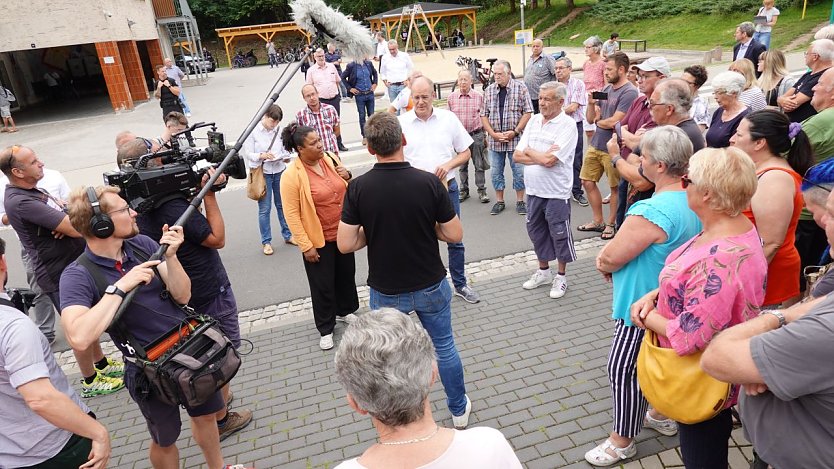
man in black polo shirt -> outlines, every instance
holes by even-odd
[[[357,178],[349,185],[337,238],[339,250],[344,253],[354,252],[368,245],[370,309],[390,307],[406,313],[415,311],[433,341],[438,357],[438,367],[455,427],[461,429],[467,426],[472,404],[465,392],[462,364],[455,345],[451,323],[451,290],[439,252],[438,240],[451,243],[460,242],[463,236],[462,226],[450,202],[447,190],[437,175],[411,167],[405,160],[403,148],[406,142],[397,117],[387,113],[377,113],[368,119],[365,129],[369,152],[377,157],[378,162],[371,171]]]
[[[184,225],[185,240],[178,252],[180,262],[191,280],[191,297],[189,303],[198,314],[204,314],[215,318],[237,349],[240,345],[240,331],[237,304],[224,266],[218,252],[225,244],[225,225],[214,191],[209,191],[203,201],[205,215],[195,211]],[[176,194],[156,204],[153,209],[139,215],[137,221],[141,233],[159,243],[165,225],[173,225],[189,206],[189,201],[180,195]],[[221,441],[248,425],[253,417],[251,411],[229,412],[224,411],[217,415]],[[128,160],[139,158],[146,152],[146,147],[140,139],[125,143],[118,153]],[[222,388],[224,399],[230,401],[231,392],[228,384]],[[223,184],[226,176],[221,174],[215,184]],[[209,168],[209,174],[204,175],[204,184],[215,170]]]
[[[162,112],[163,121],[169,112],[177,112],[184,113],[183,108],[179,98],[180,93],[180,89],[175,81],[167,76],[165,65],[157,65],[156,72],[158,81],[154,93],[155,97],[160,100],[160,105]]]
[[[4,205],[9,224],[14,228],[29,258],[39,286],[52,301],[57,311],[61,310],[59,299],[59,282],[62,271],[83,252],[84,243],[80,233],[73,228],[64,210],[64,202],[37,187],[37,182],[44,177],[44,165],[33,150],[27,147],[14,145],[0,152],[0,170],[9,178],[9,184],[5,189]],[[121,377],[124,371],[123,363],[106,358],[97,340],[87,350],[72,346],[82,377],[82,397],[88,397],[113,393],[124,387]]]

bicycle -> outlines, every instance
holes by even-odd
[[[473,78],[473,86],[476,79],[482,86],[482,90],[484,90],[495,81],[493,69],[494,63],[499,60],[496,58],[490,58],[485,61],[490,65],[487,67],[482,67],[480,60],[469,57],[459,56],[456,60],[456,64],[463,69],[468,70]],[[455,82],[452,87],[452,91],[456,89],[457,82]]]

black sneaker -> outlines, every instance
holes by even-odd
[[[490,212],[491,215],[497,215],[503,211],[505,210],[505,204],[503,201],[499,201],[494,204]]]
[[[579,206],[586,207],[590,204],[584,194],[581,193],[577,195],[575,193],[572,197],[572,200],[576,202]]]
[[[459,200],[460,202],[464,202],[466,199],[470,198],[470,195],[468,190],[461,190],[459,194]]]
[[[526,215],[527,213],[526,203],[523,201],[518,201],[516,205],[516,210],[519,215]]]

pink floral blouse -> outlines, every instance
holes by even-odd
[[[716,333],[757,316],[764,299],[766,277],[768,265],[762,249],[762,241],[754,228],[744,234],[714,241],[701,246],[693,247],[700,234],[671,253],[667,258],[659,277],[658,313],[669,320],[666,329],[666,338],[659,336],[660,346],[674,349],[680,356],[692,354],[704,349]]]

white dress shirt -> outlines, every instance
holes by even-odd
[[[380,71],[379,75],[381,80],[386,80],[391,83],[395,83],[404,82],[409,76],[413,68],[413,64],[408,54],[402,51],[398,51],[397,55],[393,56],[389,54],[384,55],[381,60]]]
[[[445,109],[433,108],[432,115],[426,120],[419,119],[414,110],[408,112],[398,117],[404,134],[406,138],[406,145],[403,147],[406,161],[416,168],[429,172],[434,173],[437,167],[449,161],[459,153],[467,150],[474,141],[465,129],[455,114]],[[447,173],[447,180],[454,178],[457,173],[457,167]]]
[[[270,131],[260,122],[253,131],[244,143],[242,148],[242,152],[248,164],[249,168],[256,168],[263,163],[264,174],[273,174],[280,173],[286,169],[286,164],[282,159],[289,158],[289,154],[283,147],[279,126]],[[270,152],[277,157],[273,160],[260,160],[260,153]],[[271,143],[274,135],[275,139],[270,150],[270,141]]]

